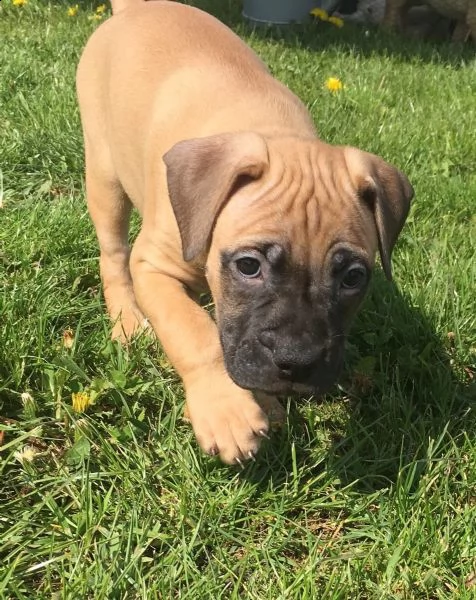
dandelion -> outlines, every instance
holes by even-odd
[[[33,461],[38,452],[33,446],[25,445],[22,449],[14,453],[14,457],[22,464],[34,462]]]
[[[37,404],[32,396],[29,392],[22,392],[21,395],[21,399],[24,409],[24,413],[27,418],[32,419],[36,417],[37,408]]]
[[[329,16],[327,12],[323,9],[319,8],[315,8],[310,11],[311,15],[318,19],[322,21],[327,21],[329,20]]]
[[[16,6],[21,7],[27,4],[28,2],[28,0],[12,0],[13,5]]]
[[[102,20],[102,15],[100,14],[95,14],[88,16],[88,19],[92,21],[97,21]]]
[[[30,402],[32,402],[34,401],[32,395],[28,392],[22,392],[21,394],[21,398],[22,402],[24,405]]]
[[[79,413],[83,412],[91,405],[92,401],[90,395],[86,392],[83,391],[81,392],[72,393],[72,407],[75,412]]]
[[[337,92],[343,89],[343,84],[340,79],[333,77],[331,77],[326,80],[325,85],[329,91],[333,92]]]
[[[102,4],[97,7],[95,12],[96,12],[97,15],[103,15],[105,12],[107,8],[106,4]]]
[[[70,6],[67,10],[67,15],[71,17],[75,17],[78,13],[79,9],[79,5],[77,3],[76,5]]]
[[[89,424],[87,420],[83,418],[80,418],[76,420],[75,426],[78,432],[81,432],[87,434],[89,431]]]
[[[329,23],[331,23],[336,26],[336,27],[341,28],[344,26],[344,20],[341,18],[334,16],[332,16],[327,19]]]
[[[63,331],[63,347],[70,349],[72,348],[74,341],[74,334],[71,328],[67,328],[67,329]]]

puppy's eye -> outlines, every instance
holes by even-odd
[[[254,278],[258,277],[261,273],[261,265],[259,260],[255,258],[251,257],[243,257],[236,260],[236,264],[237,268],[241,275],[247,278]]]
[[[363,287],[367,280],[367,273],[366,269],[362,266],[358,265],[352,265],[347,271],[342,279],[341,284],[344,289],[351,290],[357,289]]]

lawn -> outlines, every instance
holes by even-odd
[[[347,25],[342,30],[324,22],[286,31],[253,31],[242,22],[235,0],[203,0],[200,4],[229,24],[257,50],[274,73],[308,103],[321,135],[328,142],[355,145],[382,156],[406,171],[416,190],[415,202],[394,256],[394,283],[389,283],[377,272],[368,298],[349,339],[346,370],[338,386],[326,397],[287,401],[287,425],[266,442],[256,462],[239,471],[201,454],[188,425],[182,421],[183,393],[179,381],[154,340],[138,339],[128,349],[110,341],[98,274],[98,248],[84,202],[82,140],[74,87],[75,66],[87,37],[107,14],[93,19],[97,6],[82,2],[76,15],[68,15],[66,3],[30,0],[22,7],[3,0],[0,12],[0,598],[37,599],[333,599],[474,599],[476,595],[476,135],[476,63],[474,48],[409,40]],[[72,405],[73,395],[84,390],[95,403],[82,411]],[[329,76],[341,78],[344,88],[333,94],[323,85]]]

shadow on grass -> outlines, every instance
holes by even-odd
[[[408,38],[387,32],[375,27],[368,27],[347,23],[344,28],[338,29],[328,23],[312,22],[306,24],[280,27],[274,26],[253,26],[241,16],[241,3],[234,0],[193,0],[186,2],[212,14],[243,36],[253,36],[258,39],[273,41],[291,48],[304,48],[317,53],[327,52],[366,57],[377,55],[391,56],[398,62],[418,61],[443,63],[450,65],[454,68],[459,68],[464,61],[474,58],[474,47],[470,44],[463,45]]]
[[[426,62],[438,62],[450,65],[454,68],[459,68],[464,61],[474,58],[474,47],[469,43],[464,45],[413,39],[383,31],[376,27],[347,23],[342,30],[323,22],[310,22],[302,25],[282,26],[255,26],[241,16],[242,3],[236,0],[185,0],[181,3],[191,5],[208,12],[236,31],[238,35],[276,42],[290,48],[305,48],[316,53],[326,52],[366,57],[377,55],[390,56],[395,58],[397,62],[404,62],[418,60]],[[83,10],[93,10],[104,2],[101,0],[49,0],[53,4],[66,7],[77,3]]]
[[[378,272],[371,294],[351,336],[351,344],[359,357],[373,356],[377,361],[372,373],[360,377],[361,381],[354,382],[350,412],[345,434],[335,439],[329,454],[328,467],[336,471],[343,484],[358,480],[360,486],[369,489],[384,487],[395,481],[401,467],[417,461],[417,479],[427,466],[430,439],[435,441],[434,450],[436,457],[450,439],[457,441],[465,431],[471,436],[476,435],[476,421],[473,409],[476,405],[476,388],[459,356],[451,335],[444,341],[438,337],[430,320],[420,309],[413,307],[394,285],[383,281]],[[443,447],[438,449],[438,439]]]
[[[274,488],[283,485],[297,467],[305,476],[301,484],[327,470],[330,480],[338,480],[341,486],[352,484],[361,492],[372,492],[395,483],[401,470],[410,464],[416,467],[413,485],[417,484],[428,463],[444,453],[451,439],[457,446],[464,433],[474,438],[476,434],[476,384],[469,368],[460,360],[451,335],[446,342],[438,338],[429,318],[420,310],[411,306],[406,298],[377,271],[368,299],[353,327],[349,342],[349,364],[342,378],[342,390],[328,396],[322,400],[324,418],[311,425],[298,411],[299,400],[291,403],[289,427],[274,437],[263,458],[244,475],[265,490],[271,480]],[[330,433],[331,443],[320,443],[320,430]],[[430,446],[433,454],[428,456]]]

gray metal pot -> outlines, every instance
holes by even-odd
[[[306,20],[309,16],[309,11],[320,3],[315,0],[243,0],[243,16],[254,23],[259,24],[283,24],[300,23]]]

